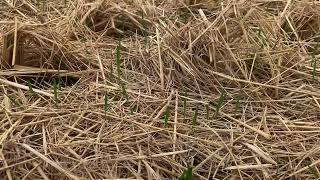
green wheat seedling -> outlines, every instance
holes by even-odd
[[[12,96],[5,94],[3,94],[9,98],[9,99],[15,106],[19,108],[22,107],[21,103],[15,98]]]
[[[187,101],[187,97],[188,95],[186,90],[185,89],[183,100],[183,114],[184,120],[186,115]]]
[[[280,170],[279,172],[280,165],[278,163],[276,166],[276,172],[275,177],[276,175],[275,179],[278,180],[280,179],[280,173],[279,175]],[[276,157],[276,162],[279,162],[279,157]]]
[[[45,9],[45,7],[47,4],[47,0],[42,0],[42,8]]]
[[[180,14],[179,13],[179,17],[182,22],[185,23],[188,21],[188,12],[184,12]],[[162,21],[166,22],[166,18],[164,17],[163,16],[161,20],[164,20]]]
[[[315,167],[308,166],[309,171],[310,171],[315,179],[315,180],[319,180],[320,179],[320,175],[315,168]]]
[[[46,4],[47,4],[46,0],[35,0],[35,3],[38,8],[42,3],[42,5],[43,10]]]
[[[104,110],[105,116],[109,108],[109,104],[108,100],[109,102],[108,93],[105,93],[104,100]]]
[[[143,29],[142,28],[142,33],[144,37],[144,41],[147,48],[148,42],[147,35],[145,22],[144,18],[145,20],[144,12],[142,10],[140,11],[139,12],[141,16],[142,21],[142,25]]]
[[[39,6],[41,1],[42,0],[35,0],[36,7],[37,6]]]
[[[258,36],[261,41],[261,48],[262,48],[267,45],[268,45],[268,44],[265,37],[266,37],[266,35],[263,30],[259,29],[258,30]]]
[[[54,98],[55,104],[57,107],[59,99],[58,98],[58,91],[60,90],[61,92],[61,83],[59,79],[58,82],[54,79],[53,82]]]
[[[179,180],[193,180],[193,176],[192,167],[188,167],[182,174],[178,179]]]
[[[164,127],[168,127],[167,126],[170,116],[170,110],[171,112],[169,105],[166,109],[166,111],[164,117]]]
[[[121,85],[122,93],[126,100],[128,101],[128,96],[124,83],[119,84]]]
[[[62,83],[60,82],[62,82],[60,78],[58,80],[57,87],[59,91],[62,91]]]
[[[236,106],[235,111],[238,112],[239,112],[240,108],[240,98],[238,97],[236,97]]]
[[[139,113],[139,105],[137,104],[133,104],[135,105],[130,106],[130,115],[134,115],[135,113]]]
[[[117,47],[116,48],[116,64],[118,79],[120,81],[122,75],[121,66],[121,49],[120,51],[121,46],[121,42],[119,40],[119,43]]]
[[[316,80],[317,72],[316,70],[317,66],[317,58],[315,57],[318,50],[318,48],[319,44],[316,44],[316,47],[314,48],[314,52],[313,50],[311,57],[312,55],[312,58],[311,65],[313,69],[312,70],[312,77],[314,81]]]
[[[192,128],[193,130],[196,125],[198,116],[198,108],[197,106],[193,116],[192,121]]]
[[[121,80],[122,75],[121,66],[121,53],[120,46],[121,48],[121,43],[119,40],[119,43],[116,49],[116,64],[118,79],[118,83],[121,88],[123,96],[124,95],[126,99],[127,101],[128,99],[128,95],[124,84]]]
[[[221,93],[220,98],[219,96],[218,102],[216,107],[215,118],[217,118],[219,113],[220,108],[223,106],[225,99],[225,94],[223,93]]]
[[[33,96],[37,97],[38,95],[37,94],[33,89],[30,81],[28,79],[27,83],[28,89],[29,87],[29,92],[31,92],[32,96]]]
[[[313,70],[312,71],[312,78],[315,82],[317,74],[316,70],[317,64],[317,60],[314,54],[312,54],[312,64],[311,62]]]
[[[205,105],[206,111],[206,119],[209,120],[210,113],[210,109],[209,104],[207,104]]]
[[[116,81],[117,78],[114,74],[113,66],[112,63],[109,67],[110,71],[108,73],[108,78],[110,82],[112,82]]]

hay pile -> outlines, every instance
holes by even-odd
[[[1,63],[0,82],[1,86],[0,161],[0,179],[167,179],[178,178],[187,167],[192,167],[194,179],[315,179],[320,173],[320,124],[318,120],[320,113],[320,94],[318,61],[320,36],[320,3],[313,1],[260,1],[234,1],[176,0],[172,1],[138,0],[78,0],[74,1],[62,0],[43,1],[23,0],[1,0],[0,5],[0,53]]]

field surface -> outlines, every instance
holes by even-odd
[[[320,85],[319,81],[320,65],[320,1],[303,0],[108,0],[0,0],[0,179],[90,180],[97,179],[178,179],[183,180],[198,179],[283,179],[320,179]]]

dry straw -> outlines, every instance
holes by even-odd
[[[176,179],[191,166],[195,179],[315,179],[319,177],[320,157],[320,125],[319,120],[320,102],[319,70],[318,66],[320,34],[320,3],[316,1],[276,1],[246,0],[236,1],[176,0],[170,1],[148,0],[73,0],[1,0],[0,5],[0,55],[1,61],[0,84],[0,143],[0,179]]]

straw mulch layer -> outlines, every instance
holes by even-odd
[[[1,60],[0,83],[1,122],[0,127],[0,179],[112,179],[116,178],[135,179],[176,179],[188,168],[192,167],[194,179],[315,179],[319,176],[320,160],[320,94],[319,77],[320,5],[319,1],[268,1],[254,0],[250,1],[160,0],[74,0],[35,1],[31,0],[1,0],[0,5],[0,56]]]

